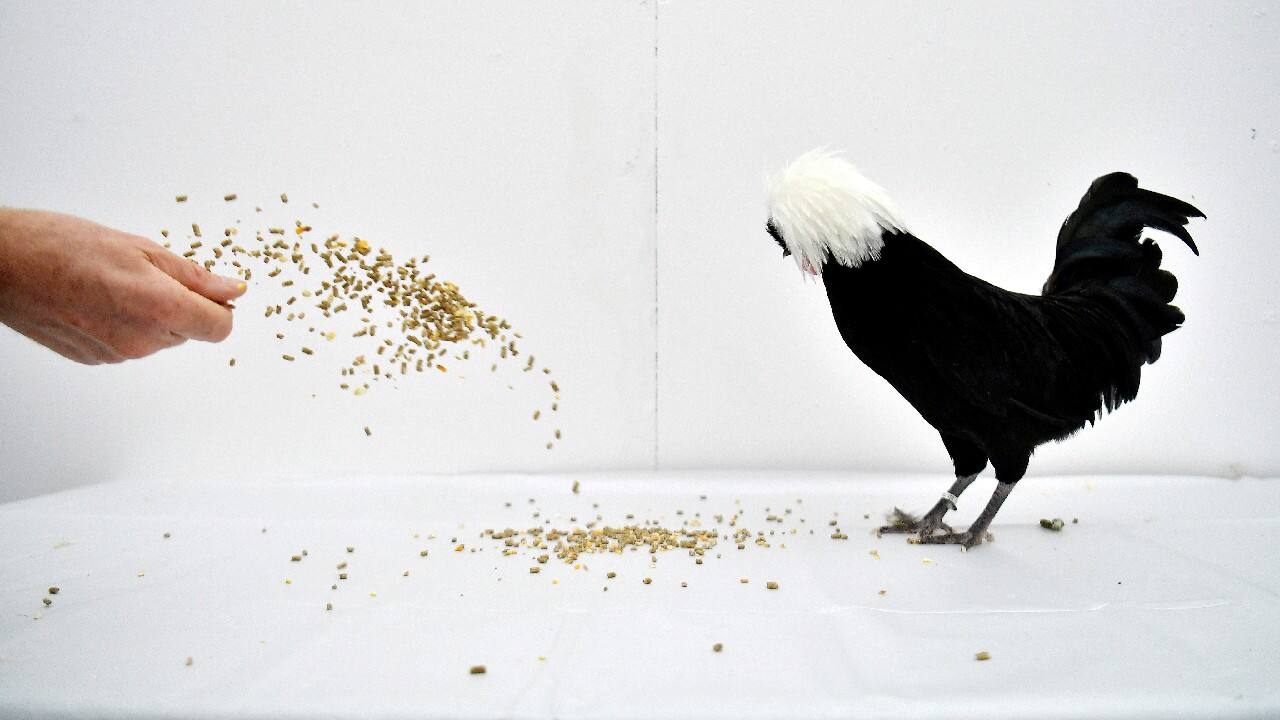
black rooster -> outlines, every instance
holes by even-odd
[[[1039,296],[1010,292],[966,273],[908,231],[882,190],[837,156],[814,150],[795,161],[772,182],[768,232],[806,273],[821,275],[837,327],[850,350],[887,381],[938,431],[955,467],[956,482],[921,519],[900,512],[882,532],[918,532],[920,543],[959,543],[966,549],[982,542],[1001,504],[1024,474],[1033,450],[1043,443],[1066,438],[1137,395],[1142,366],[1159,358],[1162,337],[1180,326],[1185,315],[1170,303],[1178,290],[1175,276],[1160,268],[1162,253],[1152,239],[1140,240],[1144,228],[1160,229],[1181,239],[1198,255],[1197,247],[1184,226],[1190,217],[1205,217],[1197,208],[1179,200],[1143,189],[1131,174],[1113,173],[1096,179],[1059,232],[1055,265]],[[989,503],[966,532],[955,532],[941,521],[989,461],[999,481]]]

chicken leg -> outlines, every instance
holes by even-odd
[[[978,477],[978,472],[964,476],[958,476],[950,488],[924,516],[920,518],[896,508],[888,518],[890,524],[880,527],[876,534],[891,533],[918,533],[919,539],[923,542],[925,538],[934,535],[935,531],[942,529],[949,535],[954,533],[953,529],[942,520],[949,510],[956,510],[956,500],[973,482]]]
[[[921,536],[919,542],[926,544],[960,544],[963,550],[967,550],[981,543],[988,538],[987,530],[1004,501],[1016,483],[1003,481],[997,483],[997,487],[987,505],[966,531],[960,532],[950,532],[940,535],[930,534]]]

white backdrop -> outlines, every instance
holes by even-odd
[[[246,298],[235,335],[223,347],[191,346],[122,367],[86,368],[61,361],[11,332],[0,329],[0,499],[123,476],[235,476],[721,466],[949,471],[942,445],[904,401],[842,348],[819,285],[803,283],[764,233],[763,175],[816,144],[841,147],[892,194],[918,234],[970,271],[1011,289],[1035,291],[1050,270],[1055,230],[1093,177],[1118,168],[1135,173],[1147,186],[1191,200],[1210,216],[1193,228],[1204,256],[1164,242],[1188,320],[1145,376],[1140,400],[1070,442],[1041,449],[1030,472],[1280,473],[1280,395],[1274,393],[1280,306],[1269,284],[1280,270],[1273,244],[1280,233],[1280,98],[1275,3],[1171,7],[1166,4],[996,5],[712,2],[339,4],[335,3],[56,3],[0,1],[0,204],[60,209],[143,234],[233,212],[219,198],[234,191],[249,205],[287,190],[315,226],[363,235],[401,255],[431,253],[436,269],[484,307],[512,319],[564,388],[562,444],[545,450],[546,420],[529,420],[546,393],[527,376],[419,379],[357,399],[339,394],[333,363],[285,365],[258,305]]]
[[[1280,268],[1275,242],[1280,235],[1280,99],[1273,90],[1280,71],[1276,5],[1255,3],[1216,6],[1162,3],[753,3],[729,13],[715,2],[675,2],[661,6],[659,37],[660,452],[663,464],[951,470],[938,437],[892,389],[849,354],[834,328],[821,286],[806,282],[763,231],[762,175],[811,145],[839,146],[893,196],[914,231],[966,270],[1009,289],[1037,293],[1051,268],[1057,228],[1095,176],[1127,169],[1149,187],[1191,200],[1209,216],[1192,228],[1204,255],[1196,259],[1177,241],[1163,242],[1167,264],[1183,283],[1177,302],[1188,315],[1186,326],[1166,340],[1164,358],[1145,372],[1139,400],[1067,443],[1042,448],[1031,463],[1031,474],[1085,472],[1280,473],[1280,393],[1276,392],[1280,305],[1272,286]]]

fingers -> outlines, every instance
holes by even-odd
[[[231,310],[223,305],[218,305],[179,288],[175,288],[171,295],[169,311],[166,315],[166,329],[179,337],[210,342],[221,342],[231,333],[233,323]]]
[[[210,342],[220,342],[230,334],[232,327],[232,315],[228,303],[244,294],[247,283],[210,273],[201,267],[144,239],[138,239],[143,243],[142,250],[151,264],[176,282],[163,296],[165,308],[161,318],[166,330],[183,339],[192,339]]]
[[[247,288],[246,283],[233,278],[216,275],[188,260],[172,253],[149,241],[144,241],[152,247],[143,246],[143,251],[147,258],[153,265],[191,291],[218,304],[223,304],[242,296]]]

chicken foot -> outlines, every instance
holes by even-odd
[[[951,532],[939,535],[932,534],[920,537],[919,542],[926,544],[960,544],[963,550],[967,550],[981,543],[990,537],[987,531],[992,521],[1006,498],[1016,483],[999,482],[992,496],[987,505],[966,531],[960,532]]]
[[[877,535],[888,533],[916,533],[923,543],[925,537],[933,536],[937,530],[944,530],[947,535],[955,534],[953,528],[942,521],[948,511],[956,509],[955,501],[976,478],[977,472],[971,475],[957,477],[948,492],[921,518],[895,507],[893,511],[887,518],[890,523],[877,529]]]

